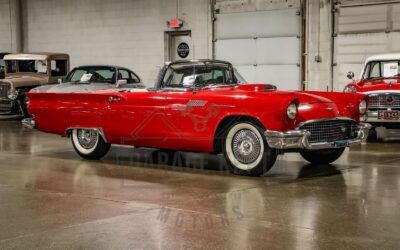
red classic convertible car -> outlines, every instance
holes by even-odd
[[[359,123],[360,116],[366,112],[367,107],[363,95],[340,93],[308,92],[287,92],[277,91],[273,85],[261,84],[242,84],[244,81],[229,62],[211,60],[169,62],[162,68],[157,82],[154,88],[99,91],[88,93],[29,93],[29,111],[33,118],[23,120],[25,126],[38,129],[42,131],[70,137],[77,154],[86,159],[99,159],[108,152],[111,144],[132,145],[136,147],[142,147],[215,153],[224,153],[232,173],[258,176],[268,171],[274,164],[278,155],[287,152],[298,152],[307,160],[313,163],[329,163],[337,160],[348,146],[361,143],[367,136],[370,125]]]
[[[366,61],[359,81],[354,80],[354,72],[348,72],[348,78],[354,81],[345,87],[344,92],[356,93],[362,93],[368,95],[368,109],[366,114],[361,119],[378,127],[381,126],[391,128],[399,128],[400,118],[400,54],[385,54],[369,57]]]

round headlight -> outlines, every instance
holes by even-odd
[[[359,105],[359,112],[362,116],[363,115],[366,113],[367,109],[367,102],[364,100],[362,100]]]
[[[347,86],[344,88],[344,92],[349,93],[353,93],[357,92],[357,89],[353,86]]]
[[[15,100],[17,99],[19,94],[18,90],[17,90],[13,88],[12,87],[9,91],[8,89],[7,96],[10,100]]]
[[[294,120],[296,118],[297,114],[297,105],[294,103],[292,103],[288,106],[287,111],[287,115],[289,119]]]

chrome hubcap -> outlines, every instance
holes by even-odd
[[[259,139],[256,134],[252,131],[248,129],[244,129],[239,131],[233,136],[232,143],[232,147],[233,153],[236,159],[240,162],[244,164],[248,164],[252,163],[257,160],[260,154],[261,148],[261,143]]]
[[[79,142],[82,147],[86,149],[90,149],[94,147],[97,141],[98,137],[98,133],[96,130],[88,129],[78,129],[77,132],[77,137]]]

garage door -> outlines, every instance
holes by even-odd
[[[336,6],[335,42],[334,65],[334,90],[342,91],[344,87],[349,81],[346,77],[348,71],[355,71],[357,79],[361,73],[365,59],[372,55],[385,53],[400,52],[400,3],[375,3],[371,4],[344,4]]]
[[[279,10],[233,13],[217,14],[215,24],[215,58],[230,61],[249,82],[259,82],[275,84],[279,89],[289,89],[296,90],[300,89],[301,85],[300,63],[301,59],[301,19],[299,9],[287,9],[285,10]]]

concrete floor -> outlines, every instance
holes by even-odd
[[[183,154],[184,161],[177,161],[177,167],[153,162],[164,157],[147,150],[114,147],[103,161],[82,161],[75,153],[68,139],[22,128],[17,121],[0,121],[0,249],[232,249],[400,249],[400,144],[386,144],[372,143],[353,148],[334,164],[325,166],[310,166],[295,154],[282,155],[272,171],[262,178],[239,177],[220,170],[224,165],[221,157],[198,154]]]

